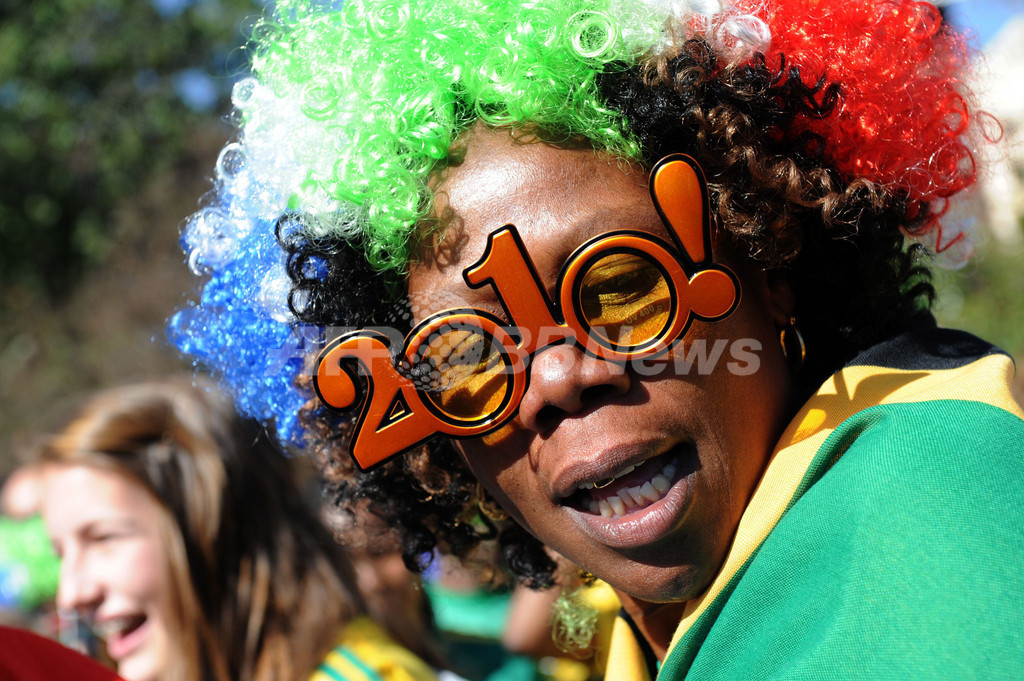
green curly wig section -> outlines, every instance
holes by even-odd
[[[447,157],[456,138],[479,120],[494,127],[537,126],[547,134],[588,140],[595,148],[633,159],[640,153],[621,116],[604,105],[595,81],[597,73],[635,62],[644,41],[624,39],[614,0],[547,0],[521,3],[504,0],[415,0],[408,2],[353,0],[338,6],[281,0],[272,19],[265,19],[254,28],[254,72],[260,85],[270,89],[274,102],[287,102],[296,111],[290,116],[244,111],[243,138],[250,135],[249,125],[281,128],[306,173],[301,186],[327,196],[356,217],[324,232],[362,238],[368,261],[381,270],[402,270],[407,262],[411,229],[429,211],[428,173]],[[662,26],[651,14],[644,35],[655,36]],[[304,209],[300,191],[290,207]],[[645,16],[633,14],[633,23]]]

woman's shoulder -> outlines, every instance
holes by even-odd
[[[915,428],[919,433],[948,431],[955,422],[997,421],[1005,429],[1015,430],[1024,419],[1024,413],[1013,392],[1014,363],[1007,354],[991,344],[965,332],[931,326],[900,334],[863,351],[825,381],[803,406],[780,443],[780,447],[816,435],[827,434],[832,441],[843,440],[842,451],[848,449],[845,441],[869,428]],[[983,432],[996,433],[995,428]],[[890,413],[893,419],[882,418]]]
[[[805,478],[803,487],[746,565],[741,577],[704,628],[694,627],[697,644],[687,679],[765,678],[834,678],[839,669],[843,678],[1020,678],[1024,671],[1024,641],[1018,634],[1024,627],[1024,572],[1024,506],[1019,502],[1024,483],[1024,421],[1014,413],[975,399],[968,393],[936,400],[877,405],[858,413],[834,431],[828,445],[819,451],[821,469]]]
[[[877,509],[891,504],[894,512],[910,512],[935,498],[942,498],[946,508],[964,507],[967,515],[999,515],[995,509],[1024,489],[1024,413],[1012,393],[1013,361],[999,349],[964,332],[932,328],[897,336],[865,352],[827,380],[805,404],[783,436],[764,478],[770,482],[779,476],[779,468],[795,471],[795,483],[787,505],[809,507],[817,500],[844,508]]]
[[[367,617],[358,617],[347,624],[339,636],[338,643],[327,655],[309,681],[438,681],[437,673],[417,656],[394,641],[376,624]]]
[[[932,327],[899,335],[860,354],[825,384],[808,403],[812,407],[836,410],[840,416],[818,456],[829,458],[828,468],[840,461],[852,467],[883,468],[892,476],[904,473],[914,479],[929,479],[936,475],[945,487],[951,485],[950,477],[997,476],[1017,480],[1024,472],[1024,411],[1015,395],[1013,383],[1015,369],[1012,359],[998,348],[965,332]]]
[[[974,556],[984,555],[1001,536],[1010,554],[1024,556],[1024,508],[1017,500],[1024,485],[1024,413],[1012,393],[1013,361],[997,348],[964,332],[934,328],[903,335],[865,353],[830,380],[809,403],[827,413],[831,408],[840,414],[825,417],[834,425],[812,460],[798,503],[811,515],[823,511],[836,520],[849,516],[850,530],[880,546],[884,537],[902,536],[908,544],[936,541],[940,545],[979,543]],[[952,533],[949,528],[972,526],[972,533]],[[1014,515],[1021,523],[1006,523]]]
[[[990,343],[964,331],[925,325],[888,339],[859,353],[839,372],[853,378],[856,386],[876,395],[878,402],[887,404],[946,399],[992,404],[1024,418],[1024,413],[1012,394],[1014,364],[1008,353]]]
[[[1010,391],[1013,362],[996,348],[960,332],[935,329],[893,339],[861,356],[825,383],[791,426],[757,493],[779,490],[779,466],[795,469],[791,491],[781,496],[782,514],[746,563],[740,577],[691,637],[698,645],[681,646],[678,657],[693,655],[689,678],[828,678],[841,668],[849,678],[1021,678],[1024,643],[1017,633],[1024,627],[1024,574],[1018,568],[1024,561],[1024,418]]]
[[[1024,483],[1024,424],[1018,416],[985,403],[950,398],[945,404],[909,403],[872,408],[851,421],[845,433],[835,432],[837,446],[827,452],[831,465],[789,508],[759,549],[715,625],[718,635],[709,638],[698,662],[708,663],[731,650],[738,669],[759,670],[749,678],[825,678],[837,669],[850,669],[849,678],[1021,678],[1024,643],[1018,633],[1024,626],[1024,572],[1024,506],[1019,502]]]

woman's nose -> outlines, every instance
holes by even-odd
[[[79,556],[66,553],[61,563],[59,584],[56,602],[59,609],[63,611],[88,609],[98,604],[101,596],[101,587],[96,575],[92,574],[85,561]]]
[[[572,344],[563,344],[550,347],[534,355],[530,368],[530,383],[519,407],[519,418],[525,427],[538,433],[551,432],[563,418],[590,409],[611,398],[623,395],[629,391],[632,379],[625,366],[600,359],[584,353],[582,349]]]

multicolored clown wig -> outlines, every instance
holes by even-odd
[[[401,279],[432,201],[427,179],[452,155],[460,136],[474,124],[530,130],[555,143],[585,144],[647,167],[669,152],[694,155],[707,175],[716,233],[768,270],[784,270],[796,288],[811,360],[804,370],[809,383],[823,378],[857,350],[913,320],[931,291],[917,257],[921,250],[962,259],[969,249],[968,234],[945,218],[948,199],[975,182],[974,141],[985,135],[963,81],[970,57],[962,38],[949,29],[931,3],[898,0],[359,0],[336,2],[282,0],[252,35],[252,76],[236,84],[233,96],[240,133],[218,158],[215,190],[187,226],[182,239],[194,272],[208,276],[199,302],[177,314],[169,326],[174,343],[225,381],[245,413],[275,426],[282,440],[303,443],[300,409],[313,395],[301,378],[324,339],[318,327],[400,323]]]
[[[241,133],[219,156],[214,194],[188,224],[182,239],[194,272],[209,275],[200,303],[175,317],[170,328],[177,345],[225,378],[247,414],[276,423],[283,438],[298,443],[297,409],[304,400],[293,386],[307,342],[289,306],[285,257],[274,232],[283,218],[309,240],[343,238],[357,244],[373,268],[401,273],[409,255],[410,233],[430,208],[427,176],[445,159],[458,136],[478,120],[493,126],[536,126],[565,139],[578,138],[629,159],[641,159],[651,131],[638,129],[632,118],[658,121],[661,111],[624,114],[622,102],[609,102],[607,84],[632,75],[652,83],[664,78],[658,67],[688,40],[709,51],[714,72],[694,87],[715,88],[715,76],[762,64],[775,81],[759,84],[762,96],[801,96],[795,80],[806,86],[807,110],[770,123],[763,134],[781,146],[813,134],[807,148],[820,153],[843,181],[874,186],[882,197],[902,203],[905,231],[938,252],[964,245],[967,235],[942,221],[947,199],[973,182],[976,172],[967,137],[975,123],[961,78],[968,55],[961,40],[943,26],[937,9],[925,2],[815,0],[718,2],[713,0],[550,0],[535,2],[349,0],[343,4],[286,0],[253,30],[253,76],[236,84],[233,96]]]

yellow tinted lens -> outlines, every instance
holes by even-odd
[[[456,418],[468,420],[483,418],[500,407],[508,388],[508,358],[503,355],[501,346],[492,337],[471,326],[444,326],[430,336],[428,343],[419,350],[420,360],[430,367],[431,387],[427,396],[438,408]]]
[[[669,284],[661,270],[651,260],[632,253],[613,253],[597,260],[584,275],[580,289],[580,301],[585,321],[595,333],[615,345],[629,347],[641,345],[658,337],[668,325],[671,309],[671,296]]]

